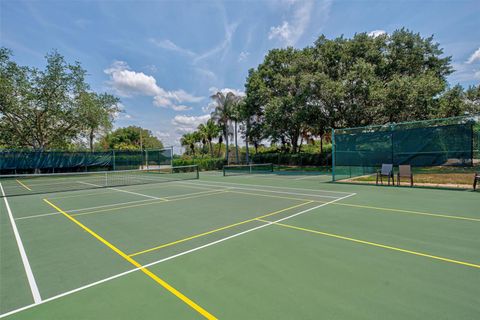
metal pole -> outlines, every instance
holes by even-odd
[[[149,169],[149,165],[148,154],[148,150],[145,150],[146,165],[147,170]]]
[[[116,163],[115,154],[115,150],[112,150],[112,167],[114,172],[116,169],[116,168],[115,161]]]
[[[331,136],[332,144],[332,181],[335,181],[335,131],[333,127],[332,129],[332,138]]]

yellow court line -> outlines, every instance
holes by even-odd
[[[32,189],[22,182],[20,180],[16,179],[17,184],[18,183],[26,189],[30,191],[32,190]]]
[[[462,261],[437,256],[419,252],[400,248],[381,244],[363,240],[356,239],[335,234],[328,233],[316,230],[309,229],[281,223],[268,221],[269,220],[256,219],[262,222],[271,223],[280,226],[306,232],[322,235],[335,238],[354,242],[367,245],[373,246],[395,251],[406,253],[438,260],[466,266],[480,269],[480,265]]]
[[[79,216],[92,214],[97,213],[112,211],[136,207],[145,206],[156,204],[176,201],[192,199],[200,197],[207,196],[215,195],[230,192],[226,190],[222,190],[222,191],[207,193],[198,194],[193,196],[184,197],[180,198],[176,198],[165,201],[165,200],[149,202],[147,203],[143,203],[130,205],[122,206],[111,208],[92,211],[85,212],[74,214],[71,215],[74,216]]]
[[[229,190],[221,189],[211,189],[202,191],[196,192],[194,192],[183,194],[174,195],[165,197],[165,199],[169,200],[169,201],[185,197],[193,195],[197,195],[202,194],[214,192],[229,192]]]
[[[473,221],[480,222],[480,218],[475,218],[460,216],[455,216],[443,214],[439,214],[424,212],[415,211],[399,209],[369,206],[336,202],[332,205],[348,206],[360,208],[371,209],[382,211],[389,211],[402,213],[406,213],[420,215],[437,217],[444,218],[462,220]],[[275,198],[284,199],[288,199],[302,201],[311,201],[319,203],[326,203],[326,201],[306,199],[293,197],[287,197],[272,195],[266,195],[262,194],[245,192],[241,191],[232,190],[229,192],[258,196]]]
[[[452,219],[464,220],[480,222],[480,219],[476,218],[467,217],[461,216],[456,216],[441,214],[430,213],[424,212],[415,211],[389,208],[377,207],[361,205],[354,204],[340,203],[333,203],[334,205],[349,206],[353,207],[370,209],[379,210],[390,211],[404,213],[409,213],[419,215],[431,216]]]
[[[108,247],[117,254],[140,270],[163,287],[178,298],[195,310],[203,316],[208,319],[218,319],[201,307],[172,286],[136,261],[102,237],[67,213],[57,206],[46,199],[42,199],[49,205],[90,234],[99,241]]]
[[[198,234],[185,238],[161,245],[128,255],[131,257],[158,250],[167,247],[177,244],[181,243],[197,238],[211,234],[237,226],[251,222],[261,218],[264,218],[281,213],[282,212],[290,210],[313,202],[314,201],[309,201],[279,210],[257,217],[232,224],[219,228],[202,233]]]

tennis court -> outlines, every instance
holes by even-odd
[[[266,173],[224,176],[222,172],[200,173],[200,178],[174,179],[140,178],[91,180],[77,177],[46,182],[15,179],[2,183],[2,192],[23,194],[0,199],[1,224],[0,317],[7,319],[195,319],[472,319],[480,316],[480,198],[478,192],[337,184],[328,182],[330,177],[319,175]],[[45,186],[56,181],[67,192],[53,192]]]

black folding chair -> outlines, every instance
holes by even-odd
[[[480,180],[480,173],[475,173],[474,181],[473,186],[473,190],[475,191],[477,187],[477,184]]]
[[[383,177],[388,177],[388,185],[390,185],[390,179],[392,179],[392,185],[396,184],[395,183],[394,178],[393,168],[393,164],[382,164],[381,170],[377,171],[376,182],[377,186],[380,178],[381,185],[382,184],[383,186]]]

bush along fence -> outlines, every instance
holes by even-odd
[[[201,159],[203,158],[189,159],[183,159],[179,158],[181,159],[174,159],[173,162],[173,166],[197,165],[198,165],[199,169],[200,170],[204,171],[211,170],[222,170],[224,165],[226,164],[226,160],[223,158],[209,158]]]
[[[331,153],[325,152],[321,154],[301,153],[294,154],[280,153],[257,153],[252,156],[252,161],[255,163],[272,163],[279,166],[297,166],[301,167],[306,166],[326,166],[331,164]]]

